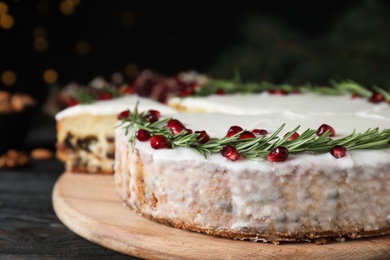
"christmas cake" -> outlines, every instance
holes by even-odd
[[[171,117],[163,112],[161,118],[151,120],[140,106],[133,109],[128,115],[123,116],[115,129],[115,180],[118,193],[126,205],[139,214],[149,219],[177,228],[235,239],[278,243],[282,241],[311,241],[330,237],[344,239],[390,234],[390,105],[382,100],[376,100],[347,95],[332,96],[309,93],[282,95],[266,92],[258,94],[217,95],[195,99],[191,104],[181,102],[180,107],[187,111],[200,111],[209,113],[177,113]]]

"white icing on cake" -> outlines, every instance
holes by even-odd
[[[155,101],[148,98],[141,97],[137,95],[126,95],[124,96],[107,100],[102,100],[89,104],[82,104],[70,107],[56,114],[56,120],[59,120],[65,117],[73,116],[85,113],[95,115],[104,115],[117,114],[127,109],[133,110],[137,102],[139,101],[139,105],[138,107],[139,111],[145,111],[150,109],[154,109],[158,110],[162,113],[167,114],[171,114],[176,112],[175,110],[161,103]]]
[[[384,102],[379,104],[368,103],[367,99],[361,98],[352,99],[350,95],[330,96],[312,93],[281,95],[273,95],[266,92],[257,94],[243,94],[221,95],[212,95],[205,97],[186,97],[184,98],[176,97],[169,100],[168,104],[172,106],[178,106],[191,111],[200,111],[244,115],[254,115],[274,113],[314,115],[319,114],[327,114],[331,115],[335,113],[358,113],[363,116],[371,116],[373,115],[390,118],[390,112],[389,105]]]

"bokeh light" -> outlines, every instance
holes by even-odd
[[[47,42],[46,38],[42,37],[37,37],[36,39],[35,37],[34,44],[34,49],[38,51],[39,52],[43,52],[47,50],[49,45],[48,40]]]
[[[2,27],[4,29],[10,29],[14,24],[14,19],[12,15],[5,13],[0,16],[0,27]]]
[[[56,70],[52,69],[48,69],[44,71],[43,76],[43,80],[48,84],[53,84],[57,82],[58,78],[58,74]]]
[[[72,1],[62,1],[60,4],[60,9],[61,13],[63,13],[65,15],[70,15],[74,13],[74,5]]]
[[[4,85],[10,86],[15,84],[17,79],[16,75],[13,71],[9,70],[5,70],[1,75],[1,80]]]
[[[46,38],[47,36],[47,32],[45,28],[41,27],[36,27],[33,31],[33,37],[36,38],[41,37]]]
[[[131,12],[126,12],[122,15],[121,20],[123,25],[127,27],[129,27],[133,26],[133,25],[135,21],[135,15]]]
[[[124,70],[125,74],[125,75],[132,78],[136,76],[139,72],[138,66],[135,64],[130,64],[126,65],[126,66]]]
[[[5,3],[1,1],[0,2],[0,15],[6,14],[8,11],[8,5]]]
[[[80,55],[85,55],[89,53],[90,51],[90,44],[86,41],[83,40],[79,41],[76,45],[75,50],[76,48],[76,53]]]

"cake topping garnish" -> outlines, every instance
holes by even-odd
[[[138,113],[137,104],[133,112],[129,112],[127,117],[122,116],[127,113],[122,112],[121,124],[119,125],[125,128],[126,132],[129,136],[129,141],[134,145],[135,140],[145,141],[149,140],[147,135],[151,136],[150,140],[151,146],[155,149],[182,147],[188,148],[206,157],[212,154],[220,153],[225,157],[233,161],[243,158],[256,160],[263,159],[267,159],[272,162],[278,162],[285,161],[290,154],[309,153],[315,154],[322,153],[330,153],[336,158],[341,158],[345,156],[346,151],[368,149],[390,149],[390,128],[384,129],[380,131],[379,128],[368,129],[364,132],[358,132],[354,131],[350,134],[336,139],[330,138],[336,134],[334,129],[328,125],[324,124],[317,129],[308,129],[297,135],[300,125],[283,135],[281,134],[286,124],[282,124],[274,133],[270,134],[258,136],[248,136],[249,131],[239,126],[234,126],[230,127],[227,136],[220,138],[212,138],[203,130],[194,132],[186,127],[179,120],[171,118],[160,118],[153,122],[149,120],[150,111]],[[181,130],[171,131],[176,128]],[[254,131],[263,133],[263,131]],[[241,138],[244,136],[248,138]]]
[[[237,150],[235,146],[231,145],[227,145],[223,147],[221,151],[222,156],[226,157],[227,158],[232,161],[235,161],[239,159],[240,157],[240,155]]]
[[[255,134],[249,131],[246,130],[244,131],[239,135],[239,139],[251,138],[255,138],[256,137]]]
[[[268,160],[272,162],[282,162],[286,160],[287,160],[289,153],[288,149],[286,147],[282,146],[279,146],[274,148],[268,153],[267,158]]]
[[[318,129],[316,133],[318,137],[319,136],[323,135],[325,132],[329,131],[330,132],[330,136],[332,137],[336,135],[336,132],[333,127],[330,126],[326,124],[322,124]]]
[[[150,144],[152,148],[156,149],[160,149],[169,148],[168,143],[168,142],[165,136],[161,135],[154,135],[150,140]]]
[[[130,111],[131,110],[125,110],[123,111],[117,115],[117,119],[119,120],[123,120],[121,119],[125,118],[129,117]]]
[[[197,137],[197,139],[198,143],[202,143],[202,144],[206,143],[210,140],[210,136],[208,135],[206,131],[202,130],[203,131],[195,131],[195,134],[199,135]]]
[[[137,139],[140,141],[146,141],[150,139],[151,137],[150,133],[144,129],[139,129],[138,131],[137,129],[136,135],[135,133]]]
[[[288,139],[288,141],[291,141],[297,139],[299,137],[299,133],[296,132],[292,134]],[[290,134],[290,133],[289,132],[284,135],[286,136]]]
[[[235,126],[231,126],[228,130],[226,136],[226,137],[230,137],[235,135],[240,132],[243,131],[243,128],[239,126],[233,125]]]
[[[268,133],[268,131],[264,129],[254,129],[250,131],[256,135],[267,135]]]
[[[344,146],[340,145],[335,145],[335,146],[331,148],[330,152],[332,156],[336,158],[340,158],[345,157],[346,153],[346,148]]]

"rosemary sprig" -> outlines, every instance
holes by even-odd
[[[316,135],[317,130],[313,129],[307,129],[295,140],[288,140],[295,132],[299,130],[300,126],[296,127],[285,136],[281,138],[279,135],[286,125],[283,124],[272,134],[268,136],[262,136],[254,138],[248,138],[240,139],[239,136],[244,130],[230,137],[216,138],[211,138],[209,142],[205,143],[199,143],[197,139],[199,135],[194,133],[187,134],[186,130],[175,136],[171,132],[166,126],[168,121],[172,118],[166,118],[152,123],[147,121],[145,112],[138,113],[137,105],[133,112],[126,118],[122,118],[122,125],[126,130],[126,135],[129,135],[129,140],[133,145],[136,140],[135,134],[138,129],[144,129],[152,135],[162,135],[167,139],[172,149],[179,147],[183,147],[191,149],[206,158],[211,154],[218,153],[227,145],[231,145],[235,147],[240,155],[248,159],[261,159],[267,156],[270,151],[279,146],[283,146],[287,148],[290,154],[302,153],[307,152],[315,154],[329,152],[331,148],[337,145],[342,145],[348,150],[377,149],[383,149],[390,148],[390,129],[385,129],[381,131],[377,128],[367,130],[361,133],[354,131],[350,134],[344,137],[337,139],[331,139],[329,130],[320,136]]]
[[[374,92],[382,94],[388,102],[390,99],[390,93],[382,88],[377,86],[365,87],[351,80],[347,80],[339,82],[334,81],[330,81],[330,84],[326,86],[320,85],[314,85],[309,83],[299,86],[300,85],[282,84],[275,84],[268,82],[243,82],[237,70],[233,79],[209,79],[209,80],[204,87],[195,89],[194,96],[207,96],[216,93],[216,91],[222,89],[226,94],[245,93],[258,93],[271,90],[283,90],[289,93],[290,92],[297,91],[305,93],[307,92],[316,93],[324,95],[332,95],[355,94],[364,98],[368,98],[372,96]]]
[[[112,86],[108,86],[100,88],[95,87],[91,86],[86,86],[88,87],[83,87],[79,88],[75,94],[75,99],[81,104],[89,104],[94,102],[99,99],[100,96],[104,93],[108,94],[111,98],[115,98],[120,96],[123,95],[116,87]]]

